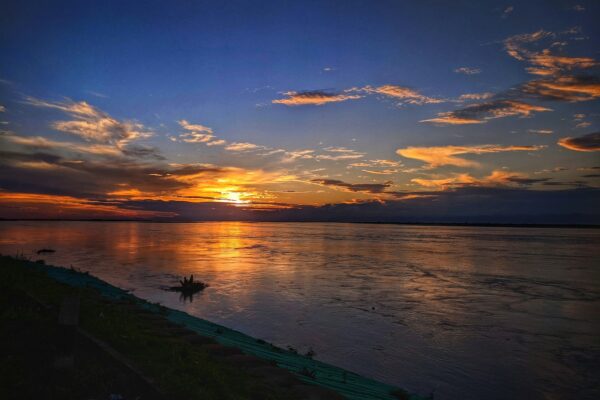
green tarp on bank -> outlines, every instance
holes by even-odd
[[[168,319],[202,335],[212,337],[221,344],[236,347],[248,354],[254,355],[267,360],[275,361],[279,367],[285,368],[295,373],[299,379],[331,389],[351,400],[398,400],[391,393],[397,388],[309,358],[274,346],[270,344],[239,332],[190,315],[184,312],[158,306],[136,297],[91,275],[64,268],[51,266],[43,266],[33,263],[28,263],[31,267],[44,271],[53,279],[75,287],[92,287],[100,291],[104,296],[115,299],[132,299],[152,311],[163,313]],[[315,380],[299,373],[305,368],[315,372]],[[412,394],[409,400],[419,400],[424,398]]]

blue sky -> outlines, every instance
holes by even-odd
[[[47,2],[8,2],[0,15],[0,52],[6,61],[0,65],[0,145],[5,153],[0,180],[0,192],[8,196],[4,203],[24,202],[17,215],[27,216],[32,203],[47,201],[49,196],[67,196],[74,206],[59,212],[80,215],[79,202],[103,202],[102,209],[87,208],[92,215],[133,215],[132,202],[213,203],[236,210],[283,209],[354,203],[429,202],[473,187],[520,192],[570,190],[597,197],[599,100],[598,65],[600,3],[580,1],[548,2],[366,2],[183,2]],[[57,176],[68,176],[96,185],[84,190],[61,183]],[[98,169],[106,163],[121,167],[121,176]],[[41,205],[36,213],[54,215],[57,209]],[[143,208],[146,217],[159,210]],[[1,214],[8,218],[15,209],[11,208]]]

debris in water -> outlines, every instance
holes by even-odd
[[[43,248],[36,251],[38,252],[36,252],[39,256],[39,254],[50,253],[55,253],[56,251],[57,250],[47,248]]]

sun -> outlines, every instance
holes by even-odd
[[[248,201],[247,200],[243,200],[241,199],[242,193],[231,191],[233,192],[223,192],[221,193],[222,197],[222,201],[223,200],[227,202],[239,204],[247,203]]]

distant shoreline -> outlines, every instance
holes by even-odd
[[[562,228],[585,229],[600,229],[600,225],[596,224],[544,224],[534,223],[530,224],[526,223],[472,223],[428,222],[398,222],[376,221],[342,221],[320,220],[307,220],[303,221],[293,220],[281,220],[277,221],[265,220],[170,220],[126,219],[4,219],[0,218],[0,222],[126,222],[149,223],[198,223],[221,222],[267,223],[328,223],[351,224],[397,225],[420,226],[477,227],[496,227],[519,228]]]

